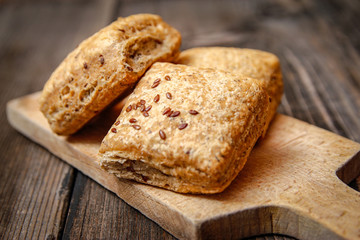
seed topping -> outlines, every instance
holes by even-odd
[[[100,55],[99,58],[101,66],[103,65],[105,60],[104,59],[103,55]]]
[[[156,103],[160,100],[160,96],[158,93],[154,98],[154,102]]]
[[[140,105],[140,110],[142,113],[145,109],[145,106],[144,105]]]
[[[146,103],[146,101],[142,99],[141,98],[140,103],[141,105],[145,105]]]
[[[169,107],[165,109],[162,114],[165,115],[167,115],[170,111],[171,113],[171,107],[170,109]]]
[[[128,121],[131,123],[136,123],[138,121],[134,118],[132,118]]]
[[[84,69],[87,69],[88,67],[87,63],[85,61],[83,65]]]
[[[166,135],[164,131],[163,130],[159,130],[159,135],[161,139],[165,140],[166,139]]]
[[[173,111],[175,112],[171,113],[170,117],[176,117],[180,115],[180,112],[178,111]]]
[[[149,117],[149,116],[148,112],[144,111],[143,114],[144,117]]]
[[[118,126],[120,123],[120,121],[116,121],[114,125]]]
[[[165,115],[168,117],[170,117],[171,113],[172,115],[174,111],[170,110],[172,111],[170,111]]]
[[[186,129],[185,128],[189,125],[187,123],[183,123],[179,125],[178,128],[180,130]]]
[[[167,98],[171,100],[172,98],[172,97],[171,93],[167,92],[166,95]]]
[[[112,128],[111,131],[111,132],[116,133],[117,133],[117,129],[116,128]]]
[[[141,126],[139,125],[131,125],[134,129],[139,130],[141,129]]]
[[[130,112],[132,109],[132,105],[130,105],[126,108],[126,112]]]
[[[152,105],[147,106],[144,110],[146,112],[150,111],[152,107]]]
[[[170,81],[171,79],[167,74],[165,77],[165,80]]]
[[[161,80],[162,79],[157,78],[159,79],[157,79],[154,81],[152,86],[150,87],[154,88],[158,86],[160,84]]]
[[[195,110],[189,110],[189,113],[193,115],[197,115],[199,112]]]

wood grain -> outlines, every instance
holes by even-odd
[[[0,117],[0,214],[0,238],[5,239],[12,236],[41,236],[62,236],[64,228],[71,230],[73,238],[80,238],[79,229],[96,229],[99,223],[93,218],[71,227],[68,212],[77,209],[83,208],[90,212],[96,212],[98,207],[88,203],[89,199],[81,195],[90,191],[92,180],[85,178],[86,184],[77,184],[77,172],[37,145],[20,135],[9,126],[4,113],[5,105],[9,100],[40,90],[50,74],[65,56],[83,39],[120,15],[124,16],[141,12],[150,12],[162,15],[166,21],[178,28],[183,36],[183,48],[214,45],[257,48],[275,53],[280,57],[285,83],[285,95],[278,112],[298,118],[359,142],[360,138],[359,120],[360,116],[360,75],[359,40],[360,28],[358,21],[360,3],[355,0],[310,1],[256,0],[194,1],[190,0],[176,1],[155,0],[145,1],[137,0],[107,1],[72,1],[2,0],[0,5],[0,108],[4,110]],[[111,201],[104,203],[104,209],[111,209],[114,205],[124,210],[124,214],[114,210],[118,224],[113,224],[114,218],[102,218],[103,234],[108,232],[110,236],[149,239],[153,236],[169,239],[173,237],[114,196]],[[38,194],[47,199],[65,213],[63,217],[55,217],[56,213],[50,214],[45,201],[34,203]],[[46,185],[42,179],[47,179],[46,166],[64,170],[55,171],[55,185]],[[47,187],[61,188],[61,181],[66,185],[67,198],[57,198]],[[91,191],[92,196],[102,199],[105,190],[99,186]],[[142,227],[137,231],[131,221],[141,218]],[[360,181],[359,177],[349,185],[358,191]],[[37,216],[37,225],[29,224],[31,216]],[[72,198],[88,199],[82,201],[71,201]],[[273,236],[266,236],[261,239],[273,239]],[[40,209],[45,209],[45,214],[40,214]],[[50,164],[50,160],[55,161],[56,166]],[[43,224],[48,224],[47,228],[39,227]],[[88,238],[97,237],[89,233]],[[63,180],[70,175],[69,181]],[[134,229],[127,232],[123,229]]]
[[[10,102],[7,107],[7,115],[12,126],[111,191],[177,237],[183,239],[205,239],[214,238],[219,239],[240,238],[263,234],[274,233],[290,235],[302,239],[335,239],[339,237],[349,239],[360,239],[360,193],[348,188],[338,177],[349,180],[357,176],[360,169],[360,144],[295,119],[281,115],[276,116],[270,127],[266,137],[255,146],[247,163],[236,179],[223,193],[211,195],[201,195],[181,194],[125,180],[120,180],[100,168],[96,158],[101,141],[119,112],[118,106],[108,110],[79,133],[69,137],[58,136],[51,131],[46,120],[39,110],[38,102],[39,92]],[[83,221],[93,218],[100,221],[97,212],[104,212],[97,208],[95,213],[87,214],[88,208],[82,208],[78,212],[69,214],[81,215],[76,220]],[[82,229],[80,236],[102,238],[102,228]],[[86,203],[98,207],[97,198],[92,198],[90,193],[81,194],[88,199]],[[69,217],[71,221],[75,218]]]
[[[162,231],[158,225],[147,218],[137,210],[120,199],[114,194],[93,181],[89,181],[87,177],[80,173],[76,177],[76,183],[73,190],[78,192],[73,195],[71,203],[72,207],[69,209],[69,213],[66,222],[66,228],[64,229],[63,238],[68,239],[80,238],[89,239],[110,239],[140,237],[143,232],[149,233],[145,239],[174,239],[169,233]],[[120,226],[128,226],[126,227],[118,227]]]
[[[0,90],[0,106],[3,110],[0,119],[2,128],[0,142],[1,146],[0,157],[1,166],[0,183],[0,239],[50,239],[61,238],[63,232],[77,172],[74,168],[64,163],[44,149],[38,146],[14,131],[7,122],[4,112],[6,102],[11,99],[36,90],[40,90],[51,72],[76,44],[106,24],[110,20],[109,11],[112,15],[112,7],[107,4],[103,5],[102,1],[95,1],[85,6],[81,4],[74,5],[64,4],[57,5],[47,4],[31,4],[0,6],[0,77],[2,86]],[[101,14],[98,18],[92,19],[95,13]]]

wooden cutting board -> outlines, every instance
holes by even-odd
[[[360,239],[360,193],[350,188],[346,184],[360,174],[360,144],[287,116],[277,115],[273,122],[265,139],[257,143],[244,168],[232,184],[222,194],[208,195],[193,195],[181,194],[125,180],[121,180],[99,168],[96,162],[96,155],[102,139],[119,113],[121,106],[115,106],[107,110],[76,135],[68,137],[57,136],[50,131],[47,122],[39,111],[37,100],[40,94],[36,93],[9,102],[7,106],[7,117],[12,126],[25,135],[82,172],[106,188],[112,191],[129,204],[140,211],[179,239],[221,239],[240,238],[269,233],[279,233],[302,239]]]

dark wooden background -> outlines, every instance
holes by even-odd
[[[360,1],[340,0],[319,1],[305,0],[244,0],[240,1],[230,0],[223,1],[163,0],[153,1],[125,0],[121,1],[107,0],[74,1],[66,0],[49,1],[32,0],[0,1],[0,143],[0,239],[56,239],[60,238],[111,239],[173,239],[172,235],[96,183],[11,128],[7,121],[5,112],[6,104],[9,100],[40,90],[52,71],[79,42],[120,16],[146,12],[159,14],[182,33],[183,39],[182,49],[198,46],[210,46],[214,45],[255,48],[275,53],[281,60],[285,84],[285,93],[279,112],[292,116],[351,139],[360,143],[360,21]],[[283,236],[270,235],[253,238],[258,239],[289,239]],[[359,189],[360,177],[349,185],[355,189]]]

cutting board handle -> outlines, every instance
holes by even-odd
[[[7,114],[10,124],[30,138],[43,146],[129,203],[178,238],[187,239],[235,239],[270,233],[278,233],[292,236],[301,239],[360,239],[360,193],[345,185],[360,174],[360,144],[327,131],[287,116],[277,115],[268,131],[267,137],[258,143],[252,152],[244,168],[236,179],[223,193],[206,196],[180,194],[127,181],[120,181],[114,176],[103,171],[96,162],[96,156],[102,139],[108,128],[103,123],[109,119],[103,113],[93,127],[71,138],[60,137],[52,133],[38,106],[39,92],[10,102],[7,106]]]
[[[279,233],[288,234],[301,239],[317,239],[321,236],[322,239],[360,239],[360,193],[345,184],[351,181],[351,176],[355,177],[359,174],[360,166],[360,152],[357,152],[348,163],[337,171],[337,176],[334,174],[332,178],[324,177],[324,181],[319,181],[308,182],[306,188],[307,193],[297,192],[298,198],[293,199],[288,208],[295,213],[295,219],[287,219],[287,228],[292,224],[300,226],[296,231],[287,232],[289,229],[279,229]],[[345,180],[342,176],[346,176]],[[339,177],[343,179],[341,181]]]

